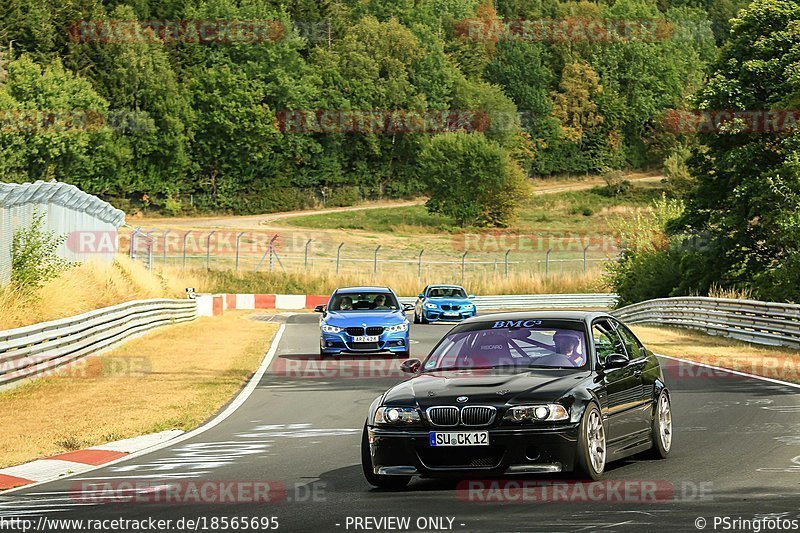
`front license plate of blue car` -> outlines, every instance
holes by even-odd
[[[477,431],[473,432],[429,432],[429,443],[431,447],[446,446],[489,446],[489,435],[487,431]]]
[[[353,338],[353,342],[361,342],[365,343],[374,342],[378,342],[379,340],[379,336],[356,336],[354,337]]]

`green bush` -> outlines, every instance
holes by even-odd
[[[419,158],[420,173],[427,181],[430,197],[426,205],[430,212],[450,217],[460,226],[505,227],[511,222],[520,203],[527,198],[528,192],[523,170],[511,157],[506,149],[481,134],[445,134],[434,137],[422,151]]]
[[[24,293],[33,293],[45,283],[73,266],[70,262],[58,256],[57,251],[58,247],[66,241],[66,236],[58,236],[54,232],[44,230],[44,214],[35,212],[28,227],[17,230],[14,234],[12,240],[12,261],[11,284]]]
[[[358,186],[344,186],[331,189],[326,198],[325,207],[344,207],[353,205],[361,201],[361,194]]]

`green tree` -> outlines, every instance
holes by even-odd
[[[527,193],[527,186],[522,169],[504,148],[480,134],[469,134],[458,133],[439,135],[431,139],[419,156],[418,164],[427,181],[430,197],[426,205],[429,211],[451,217],[461,226],[505,226],[510,223],[519,204],[525,200]]]

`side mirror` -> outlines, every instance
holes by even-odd
[[[323,305],[317,305],[314,309],[314,311],[320,313],[324,313],[325,311],[325,306]]]
[[[402,308],[403,312],[407,312],[414,311],[415,307],[413,305],[409,304],[403,304]]]
[[[402,363],[400,367],[402,372],[411,374],[416,373],[420,369],[421,365],[421,361],[418,359],[408,359]]]
[[[605,361],[603,365],[603,369],[606,370],[621,368],[625,367],[629,363],[628,358],[624,355],[616,353],[607,356]]]
[[[476,297],[475,294],[469,294],[468,297],[470,299],[474,299]]]
[[[421,293],[417,295],[419,299],[424,299],[425,297],[426,296],[422,293]]]

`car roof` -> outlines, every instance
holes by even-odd
[[[614,318],[606,312],[594,311],[564,310],[542,310],[540,311],[518,311],[481,315],[465,320],[462,324],[476,323],[501,320],[511,321],[526,320],[570,320],[579,321],[589,324],[597,318]]]
[[[458,288],[463,289],[463,287],[459,285],[447,284],[433,284],[426,287],[429,288]]]
[[[350,293],[371,292],[392,292],[390,288],[386,287],[372,286],[362,286],[358,287],[345,287],[336,289],[335,293],[342,293],[346,294]]]

